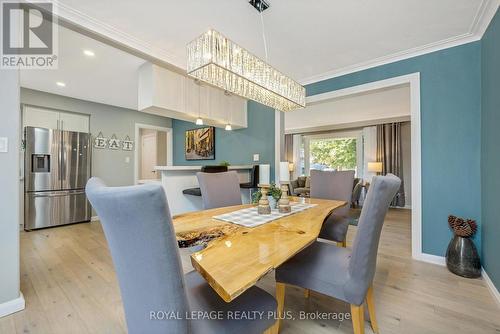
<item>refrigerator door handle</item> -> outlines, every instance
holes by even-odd
[[[59,192],[53,192],[35,193],[34,192],[33,197],[60,197],[69,195],[70,193],[65,191],[61,191]]]

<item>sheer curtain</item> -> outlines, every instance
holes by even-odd
[[[391,203],[392,206],[405,207],[405,198],[403,176],[403,163],[401,133],[401,123],[389,123],[387,124],[377,125],[377,161],[382,162],[383,168],[382,173],[384,174],[391,173],[399,177],[401,181],[400,189]]]

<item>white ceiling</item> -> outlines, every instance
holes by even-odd
[[[21,70],[21,86],[28,88],[90,101],[128,108],[137,110],[138,96],[138,69],[146,61],[77,33],[63,27],[59,27],[59,38],[58,69],[52,70]],[[96,53],[94,57],[85,56],[82,50],[90,50]],[[62,82],[67,85],[63,87],[57,86],[56,82]]]
[[[269,0],[272,6],[263,13],[269,49],[269,63],[303,83],[310,82],[374,64],[479,39],[498,6],[498,0],[358,0],[354,1],[326,0]],[[130,0],[59,0],[59,14],[65,18],[155,56],[179,67],[185,68],[185,44],[210,28],[214,28],[257,55],[264,57],[263,45],[258,12],[249,5],[247,0],[183,0],[148,0],[144,1]]]
[[[401,118],[406,116],[410,117],[410,89],[409,85],[402,85],[389,88],[375,90],[365,93],[346,96],[308,105],[306,108],[292,112],[285,113],[285,131],[297,133],[339,128],[342,124],[344,128],[368,122],[372,122],[385,119]]]

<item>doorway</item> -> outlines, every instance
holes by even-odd
[[[135,139],[135,168],[134,172],[136,184],[141,184],[151,182],[159,181],[161,177],[160,173],[154,168],[157,166],[165,166],[172,165],[172,129],[153,126],[142,124],[136,124]]]
[[[411,187],[409,191],[411,195],[411,247],[412,257],[415,259],[433,263],[443,264],[442,258],[432,255],[423,253],[422,248],[422,209],[421,198],[422,194],[421,189],[421,128],[420,105],[420,73],[416,72],[411,74],[401,76],[363,84],[307,97],[307,105],[313,105],[333,99],[342,98],[358,94],[362,94],[376,90],[387,89],[404,85],[409,85],[410,93],[409,99],[410,117],[407,131],[410,132],[409,141],[407,144],[407,151],[409,151],[411,174],[408,180]],[[364,135],[365,145],[365,158],[367,158],[366,146],[366,139],[369,137],[372,143],[376,142],[376,134],[365,133]],[[309,131],[323,131],[330,130],[320,126],[315,126],[317,127],[305,129]],[[395,122],[401,122],[399,117],[386,118],[386,123]],[[363,168],[367,170],[365,163],[371,161],[376,161],[376,155],[365,161]],[[358,122],[357,126],[364,126],[363,122]],[[292,135],[298,131],[289,131]],[[349,124],[350,120],[344,120],[345,123]],[[333,116],[337,113],[329,113]],[[325,117],[319,119],[323,121]]]

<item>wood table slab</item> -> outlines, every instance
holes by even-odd
[[[304,211],[278,219],[269,223],[257,227],[249,228],[217,220],[211,217],[252,206],[248,205],[234,206],[194,212],[173,216],[173,222],[179,246],[189,246],[202,242],[207,243],[205,248],[192,254],[191,261],[194,268],[201,274],[224,301],[229,302],[233,300],[246,290],[251,287],[262,277],[280,265],[316,240],[321,229],[324,219],[336,209],[348,204],[342,201],[302,198],[292,198],[293,201],[309,203],[318,205]]]

